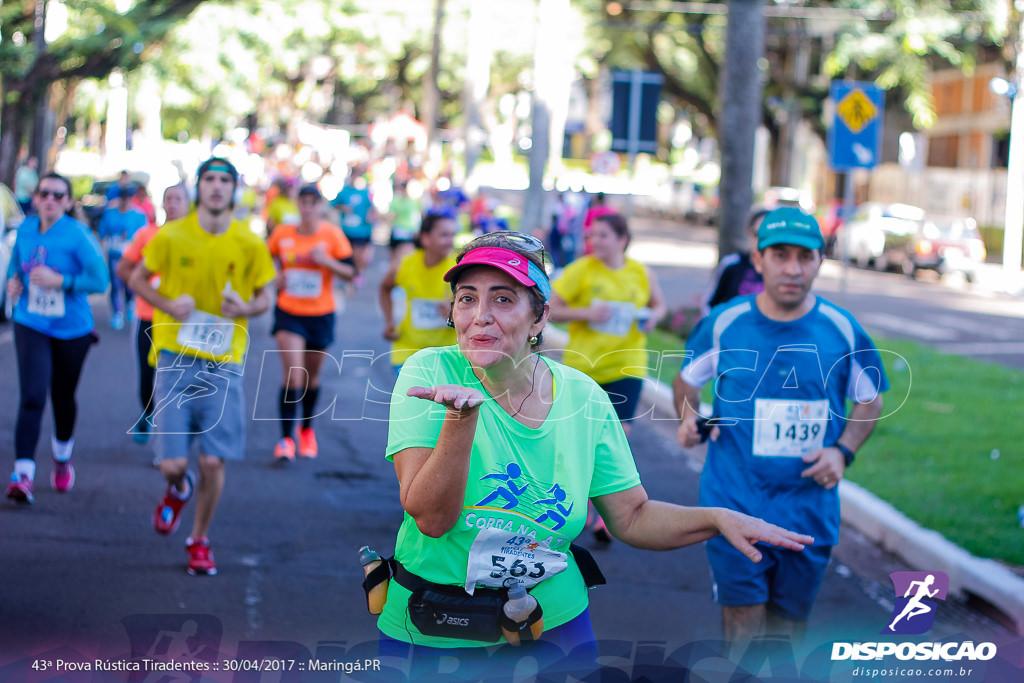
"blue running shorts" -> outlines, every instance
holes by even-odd
[[[833,546],[808,546],[802,551],[793,551],[763,544],[757,546],[763,557],[760,563],[753,562],[719,535],[707,541],[707,552],[714,582],[714,600],[721,606],[744,606],[767,604],[767,609],[777,616],[794,621],[807,621],[822,582]]]

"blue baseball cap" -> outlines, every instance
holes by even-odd
[[[821,234],[819,225],[814,217],[794,207],[781,207],[770,212],[763,218],[757,232],[757,249],[761,250],[770,246],[782,244],[790,244],[812,249],[822,250],[824,246],[824,240]]]

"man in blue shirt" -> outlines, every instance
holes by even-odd
[[[707,547],[715,584],[715,599],[722,607],[726,640],[741,644],[767,631],[801,637],[839,531],[839,500],[836,486],[882,412],[881,393],[889,389],[878,350],[851,314],[810,293],[822,262],[824,242],[815,218],[788,206],[767,214],[759,227],[753,263],[765,282],[763,293],[738,297],[711,310],[688,338],[686,361],[672,388],[681,419],[677,438],[685,448],[701,442],[698,423],[701,386],[714,380],[714,425],[700,484],[700,505],[729,507],[813,536],[816,542],[800,554],[765,548],[764,561],[753,565],[723,546],[721,537],[708,540]],[[854,406],[846,416],[847,398]]]
[[[111,327],[117,331],[124,327],[131,300],[131,291],[115,273],[122,254],[137,231],[145,226],[147,222],[145,215],[132,207],[131,203],[136,191],[133,184],[121,189],[115,186],[111,198],[109,207],[104,210],[98,228],[98,232],[107,254],[111,285],[110,293],[112,309]]]
[[[370,191],[365,177],[361,171],[353,168],[343,187],[330,205],[339,212],[342,230],[352,246],[355,265],[358,273],[353,282],[358,285],[362,284],[364,273],[372,255],[372,246],[371,241],[373,225],[376,219],[376,213],[373,206]]]

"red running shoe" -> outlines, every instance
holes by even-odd
[[[179,527],[181,511],[193,494],[195,485],[192,472],[186,472],[186,479],[188,484],[189,496],[181,500],[172,486],[169,482],[163,499],[154,512],[153,519],[154,529],[159,533],[165,535],[171,534]]]
[[[197,539],[188,538],[186,542],[188,552],[190,557],[187,570],[190,575],[202,574],[211,576],[218,574],[208,539],[206,537]]]
[[[299,428],[298,455],[305,458],[316,458],[318,454],[318,448],[314,430],[311,428]]]

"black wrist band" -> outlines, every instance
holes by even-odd
[[[833,446],[837,449],[843,454],[845,462],[845,466],[847,467],[851,465],[855,458],[855,452],[850,449],[841,443],[837,443]]]
[[[63,289],[69,293],[71,292],[74,285],[74,276],[69,274],[66,278],[66,284],[67,286]]]

